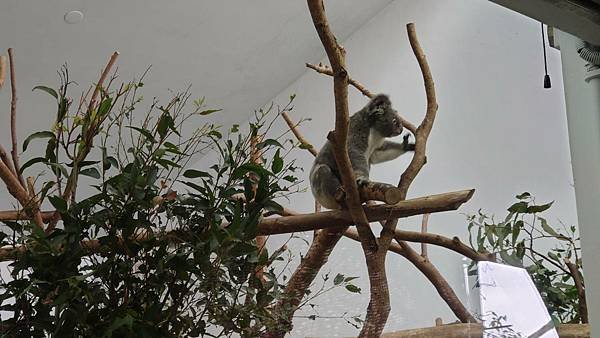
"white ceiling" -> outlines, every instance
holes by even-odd
[[[55,86],[58,81],[56,72],[64,62],[68,63],[73,79],[79,83],[75,96],[94,81],[114,50],[121,52],[118,64],[122,81],[140,74],[151,64],[152,68],[144,89],[145,97],[158,95],[166,99],[169,94],[168,89],[179,90],[193,83],[192,91],[198,97],[205,96],[209,104],[225,110],[213,118],[220,122],[243,121],[257,108],[265,104],[282,89],[303,73],[305,61],[318,61],[324,55],[304,1],[262,0],[245,1],[241,0],[184,0],[170,1],[148,0],[51,0],[0,0],[0,54],[10,47],[15,48],[19,96],[19,133],[22,139],[32,131],[47,129],[54,115],[54,107],[43,92],[31,92],[32,87],[39,84]],[[341,41],[386,6],[392,0],[327,0],[326,5],[331,25]],[[8,121],[9,91],[6,87],[0,94],[0,121]],[[65,13],[74,10],[83,11],[85,20],[79,24],[67,24],[63,18]],[[0,142],[8,143],[8,126],[5,122],[0,127]]]

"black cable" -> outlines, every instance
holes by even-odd
[[[547,65],[546,48],[544,32],[544,25],[545,24],[541,23],[541,28],[542,42],[543,50],[544,68],[545,72],[544,79],[544,88],[551,88],[551,82],[550,77],[548,74]]]

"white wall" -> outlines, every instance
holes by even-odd
[[[564,77],[569,133],[573,163],[578,212],[582,242],[582,249],[586,286],[586,294],[591,325],[595,336],[600,332],[600,267],[595,261],[600,254],[600,228],[597,223],[600,218],[600,162],[600,79],[596,79],[591,82],[585,82],[586,75],[585,62],[576,52],[576,37],[558,30],[557,36],[560,47]]]
[[[473,199],[459,211],[431,215],[430,231],[466,239],[466,222],[463,213],[474,213],[480,208],[503,217],[516,194],[529,190],[541,202],[554,200],[550,220],[576,224],[575,201],[566,126],[559,52],[552,49],[548,50],[549,65],[554,87],[548,91],[542,88],[543,66],[539,23],[486,1],[476,0],[450,1],[421,0],[417,1],[396,0],[343,43],[347,53],[347,64],[351,75],[373,91],[389,93],[396,108],[411,121],[418,122],[425,111],[425,97],[420,73],[406,37],[405,23],[415,22],[420,41],[427,55],[436,84],[439,106],[438,116],[428,144],[428,163],[414,183],[409,195],[413,197],[468,188],[477,189]],[[435,317],[442,317],[444,322],[455,321],[454,317],[424,277],[398,255],[389,255],[387,267],[393,308],[385,331],[433,325]],[[334,116],[331,79],[308,71],[273,99],[282,105],[290,94],[297,93],[294,118],[309,117],[313,119],[302,127],[303,134],[319,148],[324,143],[327,132],[333,128]],[[363,256],[359,244],[342,238],[322,272],[361,276],[357,283],[364,291],[360,296],[343,291],[328,294],[315,301],[320,316],[364,313],[368,302],[368,280]],[[292,336],[349,336],[359,332],[339,319],[319,319],[314,321],[297,317]],[[430,257],[461,297],[466,295],[460,257],[445,250],[430,248]],[[374,168],[371,179],[395,184],[409,160],[405,158]],[[310,212],[314,203],[309,191],[293,199],[293,209]],[[350,111],[358,111],[368,100],[350,88]],[[312,160],[309,153],[300,153],[299,158],[307,176]],[[417,228],[421,218],[412,218],[400,223],[402,228]],[[306,249],[305,245],[298,244],[297,248]]]

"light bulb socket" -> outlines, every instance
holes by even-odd
[[[551,80],[549,75],[547,73],[544,77],[544,88],[547,88],[545,89],[551,88]]]

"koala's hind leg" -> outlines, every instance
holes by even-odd
[[[336,194],[341,186],[341,183],[330,167],[324,164],[317,164],[311,169],[310,176],[311,187],[313,195],[318,202],[323,206],[329,209],[339,209],[343,207],[336,201]]]

